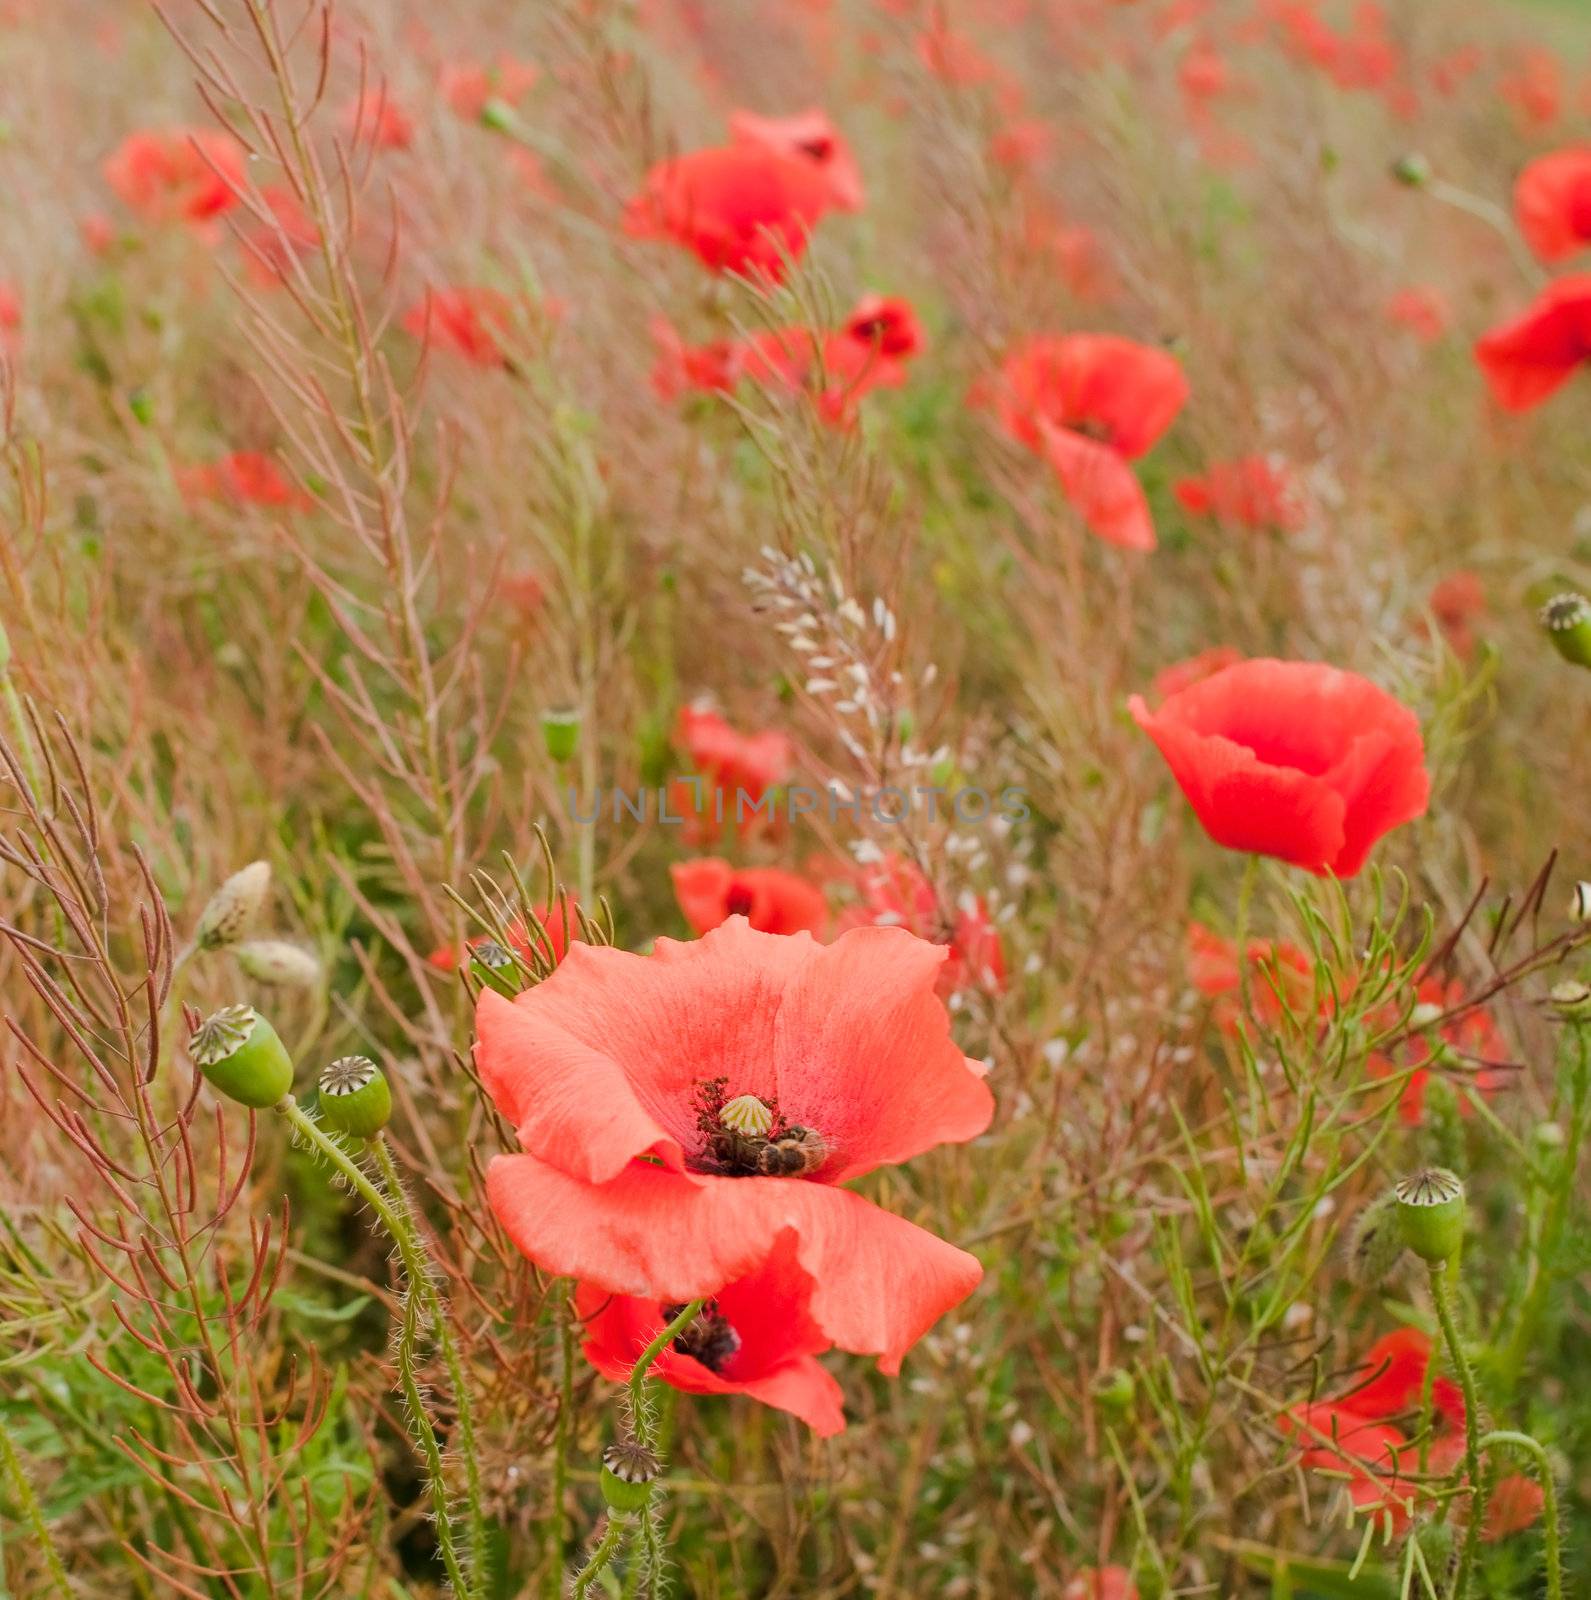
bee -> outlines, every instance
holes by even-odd
[[[777,1138],[764,1145],[759,1154],[758,1169],[762,1175],[788,1177],[806,1175],[823,1165],[829,1154],[828,1146],[820,1134],[809,1128],[791,1125]]]

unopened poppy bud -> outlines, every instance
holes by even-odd
[[[1410,1016],[1410,1026],[1422,1030],[1434,1024],[1443,1014],[1443,1007],[1430,1002],[1421,1002],[1414,1007]]]
[[[1396,1196],[1389,1192],[1366,1206],[1356,1221],[1351,1240],[1350,1254],[1351,1274],[1355,1282],[1365,1287],[1372,1287],[1382,1282],[1391,1272],[1404,1253],[1405,1243]]]
[[[631,1439],[609,1445],[603,1452],[600,1482],[605,1501],[615,1511],[630,1514],[644,1509],[651,1495],[651,1486],[661,1472],[661,1462],[651,1450]]]
[[[1562,1018],[1575,1020],[1591,1017],[1591,985],[1579,980],[1563,980],[1553,986],[1549,992],[1549,998],[1554,1008]]]
[[[1414,1536],[1427,1569],[1439,1583],[1444,1583],[1457,1554],[1454,1524],[1447,1522],[1428,1521],[1421,1524]]]
[[[1091,1386],[1092,1395],[1103,1408],[1117,1414],[1125,1413],[1132,1405],[1136,1396],[1136,1383],[1131,1373],[1119,1367],[1110,1369],[1096,1376]]]
[[[1569,913],[1571,919],[1577,922],[1591,922],[1591,881],[1581,881],[1576,883],[1571,895]]]
[[[1395,1189],[1399,1221],[1405,1246],[1430,1265],[1444,1264],[1457,1254],[1463,1239],[1466,1207],[1464,1185],[1453,1172],[1442,1168],[1428,1168],[1399,1182]]]
[[[723,1105],[719,1113],[719,1121],[724,1127],[740,1133],[758,1137],[766,1136],[772,1127],[773,1115],[771,1108],[756,1096],[747,1094],[735,1097]]]
[[[189,1055],[209,1082],[222,1093],[242,1104],[259,1109],[276,1105],[291,1091],[294,1073],[291,1058],[271,1024],[247,1004],[236,1004],[217,1012],[196,1027],[188,1042]]]
[[[235,943],[250,927],[262,908],[269,890],[272,869],[266,861],[255,861],[229,876],[214,893],[201,914],[194,939],[200,949],[215,949]]]
[[[1554,1153],[1562,1150],[1567,1142],[1565,1131],[1561,1124],[1553,1121],[1544,1121],[1536,1125],[1532,1131],[1532,1137],[1538,1148],[1544,1153]]]
[[[1421,188],[1430,182],[1433,174],[1429,160],[1420,152],[1410,152],[1394,161],[1390,170],[1396,181],[1410,188]]]
[[[1583,594],[1569,591],[1552,598],[1540,610],[1539,619],[1554,647],[1565,660],[1584,667],[1591,667],[1591,601]]]
[[[550,710],[542,713],[541,722],[545,747],[549,756],[561,765],[571,759],[577,749],[581,725],[580,713],[573,710]]]
[[[233,953],[246,974],[258,982],[277,987],[307,989],[315,987],[319,983],[321,975],[320,964],[312,954],[298,946],[283,940],[264,939],[245,941],[235,946]]]
[[[323,1070],[318,1083],[318,1105],[321,1123],[331,1132],[367,1139],[380,1132],[391,1118],[392,1098],[387,1079],[375,1062],[361,1054],[338,1058]]]

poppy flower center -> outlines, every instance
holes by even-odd
[[[729,889],[725,903],[727,912],[731,915],[750,915],[754,905],[754,896],[749,888],[741,884],[735,884]]]
[[[728,1096],[728,1078],[721,1077],[699,1084],[696,1093],[696,1125],[701,1138],[701,1148],[686,1159],[691,1169],[706,1174],[731,1177],[804,1177],[816,1171],[827,1159],[830,1149],[820,1133],[808,1127],[787,1122],[776,1105],[749,1094]]]
[[[1080,417],[1065,424],[1070,431],[1100,443],[1108,445],[1112,443],[1114,438],[1114,430],[1111,424],[1100,419],[1088,417]]]
[[[833,150],[832,140],[825,136],[815,136],[810,139],[800,141],[797,147],[802,153],[820,163],[829,160]]]
[[[715,1374],[719,1374],[741,1347],[742,1338],[719,1309],[716,1301],[710,1300],[692,1322],[673,1342],[673,1350],[692,1358]],[[685,1304],[662,1305],[660,1313],[665,1326],[685,1311]]]

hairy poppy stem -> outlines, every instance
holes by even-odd
[[[1461,1344],[1453,1313],[1447,1277],[1447,1262],[1435,1262],[1429,1266],[1429,1283],[1435,1308],[1452,1364],[1459,1381],[1465,1404],[1465,1473],[1471,1489],[1471,1504],[1462,1552],[1449,1593],[1453,1600],[1461,1600],[1466,1593],[1484,1511],[1485,1493],[1480,1474],[1479,1423],[1479,1402],[1472,1369]]]
[[[400,1388],[411,1431],[424,1462],[430,1492],[436,1541],[451,1583],[460,1600],[473,1600],[478,1591],[466,1569],[453,1517],[441,1448],[421,1390],[416,1352],[425,1321],[432,1323],[437,1341],[447,1357],[453,1344],[442,1318],[432,1312],[440,1302],[416,1231],[403,1206],[394,1206],[357,1163],[289,1094],[276,1105],[298,1136],[326,1160],[371,1208],[395,1244],[405,1279],[404,1309],[397,1349]],[[455,1350],[448,1361],[450,1374],[457,1359]]]
[[[630,1524],[631,1519],[610,1513],[604,1535],[586,1564],[574,1576],[572,1593],[576,1600],[588,1593],[593,1581],[614,1559]]]
[[[1532,1455],[1543,1496],[1543,1526],[1548,1600],[1564,1600],[1559,1514],[1556,1490],[1551,1464],[1544,1447],[1531,1435],[1509,1430],[1499,1430],[1488,1433],[1479,1441],[1480,1449],[1486,1451],[1496,1447],[1511,1446],[1523,1450]]]
[[[690,1303],[670,1322],[658,1334],[639,1356],[628,1380],[632,1422],[637,1439],[650,1448],[654,1443],[654,1432],[646,1401],[645,1384],[649,1368],[661,1352],[684,1332],[707,1303],[704,1297]]]

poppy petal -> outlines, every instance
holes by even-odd
[[[1076,506],[1090,530],[1103,541],[1124,548],[1149,551],[1158,546],[1147,498],[1129,464],[1116,449],[1068,429],[1055,427],[1042,421],[1037,425],[1044,453],[1059,478],[1069,500]]]

